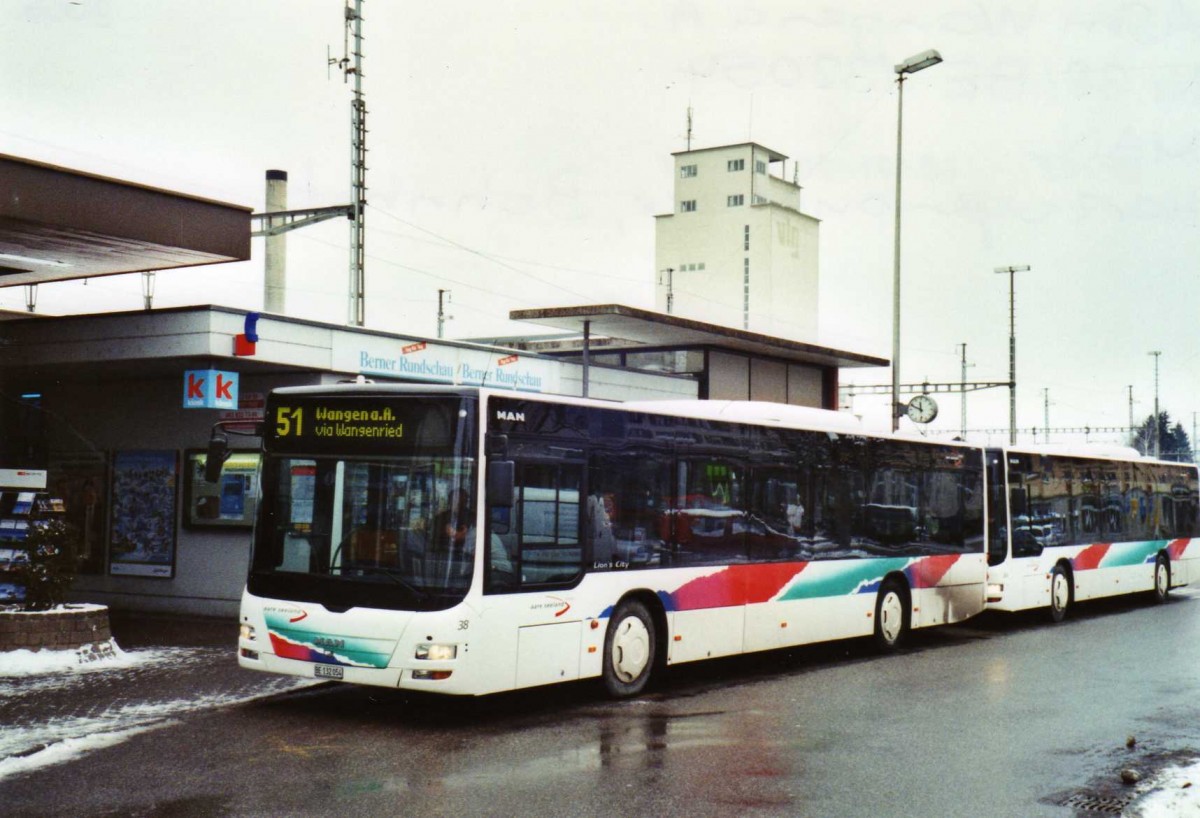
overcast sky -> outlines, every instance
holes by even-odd
[[[1043,389],[1049,389],[1051,426],[1126,426],[1130,385],[1139,420],[1154,407],[1154,350],[1160,350],[1160,404],[1190,432],[1200,404],[1200,282],[1197,244],[1200,5],[1182,2],[1140,3],[1099,0],[988,3],[771,0],[740,2],[528,2],[424,3],[366,0],[364,86],[368,108],[367,325],[379,329],[434,336],[438,287],[452,290],[450,337],[504,336],[524,329],[506,320],[511,309],[589,303],[653,306],[654,216],[673,209],[672,152],[684,149],[686,112],[692,107],[696,148],[754,140],[797,161],[805,211],[821,220],[820,343],[889,358],[897,97],[893,64],[931,47],[946,61],[914,76],[905,85],[902,380],[948,382],[961,378],[959,344],[967,344],[968,381],[1008,379],[1008,280],[995,266],[1030,265],[1015,277],[1020,426],[1043,426]],[[266,169],[289,171],[289,208],[348,203],[350,87],[325,59],[343,54],[342,3],[318,0],[0,0],[0,152],[262,209]],[[289,313],[322,321],[347,321],[349,225],[339,220],[289,234]],[[210,303],[255,309],[262,307],[262,242],[255,238],[251,263],[159,273],[154,306]],[[47,314],[141,308],[140,275],[40,286],[37,309]],[[968,427],[1006,426],[1007,390],[972,393]],[[943,394],[937,428],[959,428],[959,396]],[[876,429],[888,423],[879,401],[859,397],[854,406]],[[0,307],[24,308],[22,288],[0,289]],[[847,373],[846,380],[887,384],[888,370]]]

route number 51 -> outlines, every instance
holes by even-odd
[[[302,408],[292,408],[279,406],[276,413],[276,433],[278,437],[285,437],[293,435],[302,436]]]

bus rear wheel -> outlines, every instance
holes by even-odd
[[[1163,553],[1159,553],[1156,557],[1154,579],[1154,598],[1156,603],[1161,604],[1166,603],[1168,599],[1170,587],[1170,567],[1168,559]]]
[[[910,615],[906,590],[902,583],[893,578],[883,581],[878,594],[875,609],[875,619],[874,638],[877,645],[884,650],[893,650],[901,646],[905,639],[910,626]]]
[[[1056,565],[1052,571],[1050,579],[1050,603],[1049,612],[1053,622],[1062,622],[1066,616],[1071,603],[1071,595],[1070,578],[1065,568],[1061,565]]]
[[[621,698],[638,695],[647,687],[653,671],[657,647],[657,636],[654,621],[647,607],[635,598],[620,603],[611,617],[605,640],[602,675],[605,686],[610,695]]]

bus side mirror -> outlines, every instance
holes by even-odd
[[[219,482],[223,466],[230,454],[226,437],[215,430],[209,440],[204,470],[204,478],[206,482],[213,483]]]
[[[515,492],[515,462],[510,460],[496,460],[488,462],[486,478],[486,500],[489,507],[494,508],[509,508],[513,505]]]

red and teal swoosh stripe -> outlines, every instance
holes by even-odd
[[[849,560],[815,569],[813,562],[771,563],[729,566],[686,582],[674,591],[658,591],[666,611],[684,611],[739,606],[776,600],[787,601],[875,593],[886,575],[902,571],[913,589],[936,587],[962,555],[954,554],[922,557]],[[601,616],[612,615],[610,607]]]
[[[1190,539],[1177,539],[1169,543],[1167,547],[1171,560],[1178,560],[1184,558],[1185,553],[1191,558],[1200,558],[1200,548],[1192,547],[1189,554],[1189,546],[1191,546],[1197,541]]]
[[[335,637],[343,643],[336,648],[325,648],[317,646],[320,639],[330,638],[322,632],[291,626],[287,619],[266,615],[268,632],[273,651],[279,657],[309,662],[357,667],[383,668],[388,666],[395,642],[388,640]]]
[[[1158,553],[1166,549],[1172,560],[1180,559],[1192,541],[1187,539],[1168,542],[1163,540],[1115,543],[1098,543],[1087,546],[1075,555],[1071,560],[1072,568],[1076,571],[1081,571],[1132,566],[1153,563]]]

